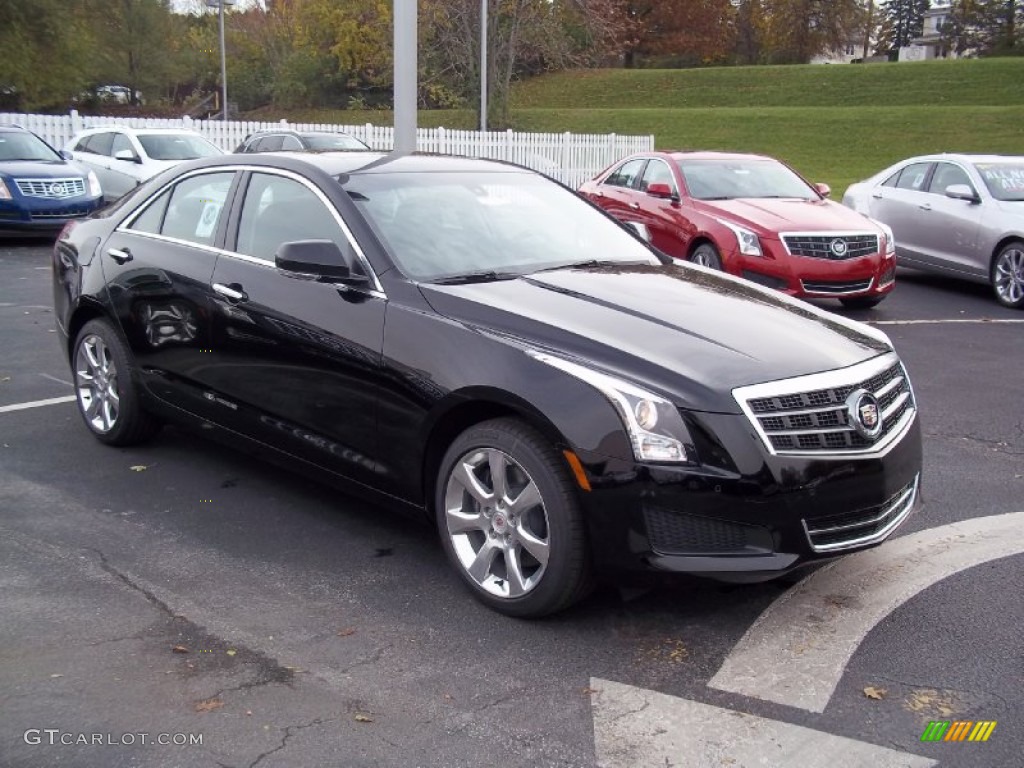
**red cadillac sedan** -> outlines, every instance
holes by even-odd
[[[826,184],[812,185],[784,163],[759,155],[713,152],[661,151],[634,155],[618,162],[581,187],[579,193],[623,222],[645,225],[655,246],[675,258],[718,269],[801,298],[837,298],[848,308],[865,309],[876,305],[894,288],[896,259],[892,232],[886,225],[827,199],[830,191]]]

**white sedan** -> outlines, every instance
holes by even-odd
[[[187,160],[203,157],[224,154],[222,150],[194,131],[180,129],[136,128],[121,126],[107,126],[84,130],[75,135],[64,148],[78,163],[95,172],[100,181],[105,201],[115,200],[143,182],[163,171]]]

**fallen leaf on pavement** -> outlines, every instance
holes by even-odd
[[[200,701],[195,704],[195,712],[208,712],[224,707],[224,702],[218,698],[212,698],[206,700]]]
[[[863,689],[864,695],[868,698],[876,700],[884,699],[887,693],[887,689],[881,688],[877,688],[873,686],[868,686]]]
[[[147,470],[149,466],[143,465],[133,465],[129,467],[130,471],[141,472]]]
[[[172,652],[177,653],[186,654],[190,652],[186,646],[178,644],[180,645],[175,645],[171,647]]]
[[[63,674],[56,673],[50,675],[50,678],[62,678],[63,676]]]
[[[355,628],[347,628],[337,632],[337,635],[341,637],[347,637],[355,634],[356,630]]]
[[[227,649],[226,654],[227,652],[227,655],[232,657],[236,655],[237,653],[238,652],[234,649]]]
[[[374,722],[372,717],[365,714],[359,713],[354,716],[355,722],[366,723],[370,723]]]
[[[581,692],[585,695],[591,695],[595,694],[600,693],[600,689],[597,689],[589,687],[584,687]]]
[[[6,376],[2,378],[0,378],[0,382],[7,382],[11,381],[11,377],[10,376]]]

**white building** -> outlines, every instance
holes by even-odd
[[[923,14],[923,31],[921,36],[912,40],[910,46],[902,47],[899,52],[899,61],[917,61],[938,58],[954,58],[957,54],[945,50],[942,44],[942,28],[947,21],[951,10],[950,5],[950,0],[932,0],[930,9]]]

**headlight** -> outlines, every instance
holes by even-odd
[[[88,183],[90,196],[94,197],[98,197],[102,195],[102,189],[98,178],[94,171],[88,171]]]
[[[748,229],[741,227],[723,219],[715,219],[720,223],[728,228],[733,232],[737,239],[740,253],[746,255],[756,256],[760,257],[763,256],[758,237],[755,233]]]
[[[9,200],[13,198],[10,192],[3,179],[0,177],[0,200]]]
[[[592,386],[601,392],[615,408],[630,438],[635,458],[640,461],[667,463],[694,463],[696,458],[692,453],[692,446],[687,429],[677,409],[666,399],[628,382],[552,355],[533,350],[527,352],[535,359],[559,369]]]
[[[885,248],[884,252],[886,256],[894,256],[896,248],[894,234],[891,228],[886,224],[876,219],[870,219],[874,223],[883,231],[885,239]]]

